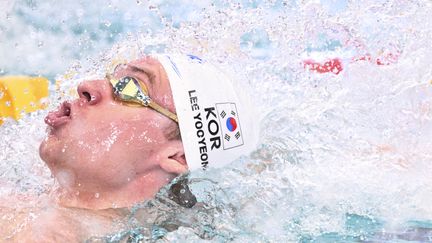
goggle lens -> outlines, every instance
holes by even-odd
[[[107,79],[109,80],[112,85],[114,96],[118,99],[122,101],[128,102],[137,103],[143,106],[150,107],[160,113],[166,116],[174,121],[178,123],[178,119],[176,115],[167,109],[162,107],[156,103],[152,101],[152,99],[148,96],[148,92],[147,87],[143,83],[136,79],[128,76],[118,79],[112,78],[111,75],[107,75]]]
[[[136,79],[131,77],[124,77],[120,79],[109,79],[113,87],[113,91],[115,96],[121,100],[131,102],[139,103],[143,105],[148,106],[150,101],[150,97],[148,97],[148,93],[147,88]]]

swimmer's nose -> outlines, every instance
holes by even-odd
[[[77,89],[78,94],[80,99],[85,100],[88,104],[93,105],[97,104],[105,99],[106,99],[112,96],[111,93],[111,88],[109,84],[106,80],[92,80],[90,81],[85,81],[81,82]]]

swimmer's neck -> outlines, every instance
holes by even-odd
[[[156,174],[149,175],[137,177],[121,187],[114,190],[106,191],[82,191],[79,187],[67,188],[60,187],[54,191],[54,196],[57,202],[60,206],[74,208],[81,208],[94,210],[98,210],[114,208],[128,208],[139,202],[153,198],[160,188],[169,183],[175,176],[160,175]]]

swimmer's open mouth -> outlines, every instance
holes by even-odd
[[[67,101],[64,101],[57,109],[57,110],[49,112],[49,113],[45,118],[45,123],[53,128],[56,128],[64,124],[70,120],[71,118],[71,103]]]

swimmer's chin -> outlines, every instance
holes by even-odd
[[[52,167],[49,165],[54,164],[50,162],[53,161],[53,158],[56,151],[55,150],[56,144],[58,141],[58,140],[54,135],[50,134],[48,134],[46,138],[42,141],[39,147],[39,154],[41,158],[48,166],[48,167]]]

